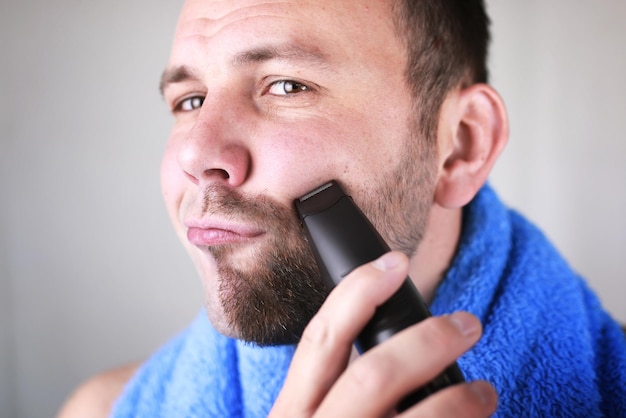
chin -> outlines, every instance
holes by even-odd
[[[209,320],[213,327],[217,331],[221,334],[227,337],[236,339],[240,339],[240,334],[235,327],[232,326],[226,318],[224,311],[221,307],[215,308],[208,300],[205,304],[205,311]]]

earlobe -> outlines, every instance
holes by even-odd
[[[439,154],[439,172],[434,201],[445,208],[458,208],[464,206],[471,200],[486,181],[491,170],[508,140],[508,119],[504,105],[498,93],[491,87],[485,84],[477,84],[461,90],[447,98],[442,107],[438,132]]]

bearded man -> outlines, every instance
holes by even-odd
[[[187,0],[183,9],[160,88],[175,120],[161,167],[163,196],[174,227],[194,263],[203,284],[206,309],[188,328],[143,364],[111,372],[86,383],[68,403],[63,416],[267,416],[391,416],[402,397],[427,383],[457,359],[467,381],[439,391],[403,412],[411,416],[480,417],[496,413],[507,416],[626,416],[626,344],[618,326],[603,310],[594,296],[535,227],[503,205],[485,182],[508,138],[507,116],[501,98],[487,83],[488,18],[481,0],[299,0],[275,2],[252,0]],[[328,295],[293,206],[294,200],[329,180],[337,180],[369,218],[393,251],[353,271]],[[404,330],[361,356],[353,354],[352,343],[379,305],[390,297],[408,275],[436,315]]]

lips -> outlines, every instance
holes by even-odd
[[[187,238],[191,244],[202,247],[241,243],[257,238],[265,233],[263,231],[248,225],[239,225],[224,223],[203,224],[199,222],[188,222],[186,225],[188,229],[187,232]]]

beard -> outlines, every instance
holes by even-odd
[[[219,300],[228,326],[238,338],[261,346],[291,344],[298,341],[306,325],[322,304],[329,291],[319,272],[317,265],[293,209],[282,206],[264,196],[257,196],[252,199],[243,197],[232,190],[217,186],[206,190],[204,204],[211,208],[208,212],[214,211],[223,215],[232,216],[262,225],[266,232],[264,242],[242,255],[236,245],[220,245],[207,248],[217,264]]]
[[[230,333],[240,339],[263,346],[297,343],[305,327],[322,304],[330,290],[322,278],[294,208],[285,206],[265,196],[244,196],[236,191],[222,186],[213,186],[205,190],[203,214],[219,214],[259,225],[266,231],[263,242],[244,251],[236,243],[207,247],[217,266],[217,297]],[[410,257],[414,254],[423,236],[432,203],[435,178],[435,164],[434,147],[419,146],[426,141],[411,137],[399,163],[389,171],[373,178],[370,184],[354,185],[354,199],[392,249],[402,251]]]

